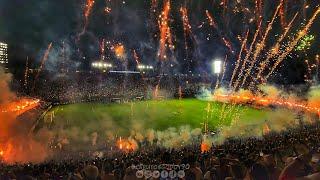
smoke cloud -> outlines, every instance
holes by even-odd
[[[0,112],[0,150],[3,155],[3,160],[7,163],[13,163],[20,162],[18,163],[37,162],[41,162],[46,158],[48,154],[47,150],[44,145],[44,144],[34,139],[33,135],[30,132],[31,127],[29,122],[23,122],[25,121],[29,121],[29,119],[18,120],[14,112],[6,113]],[[3,69],[0,66],[0,86],[1,90],[0,97],[0,108],[10,108],[10,102],[15,101],[17,98],[15,94],[10,90],[9,83],[11,79],[10,74],[5,73]]]

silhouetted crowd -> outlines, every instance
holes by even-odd
[[[316,123],[311,125],[307,125],[288,130],[281,133],[271,133],[260,138],[236,139],[229,139],[220,145],[213,145],[208,152],[201,152],[200,145],[186,147],[178,149],[164,149],[156,146],[142,147],[134,152],[117,152],[104,157],[87,157],[62,160],[53,160],[39,164],[9,165],[1,164],[0,169],[1,179],[86,179],[90,180],[97,179],[103,179],[107,180],[118,179],[123,179],[127,180],[136,179],[177,179],[216,180],[249,179],[266,180],[277,179],[281,180],[302,179],[320,179],[320,159],[320,124]]]

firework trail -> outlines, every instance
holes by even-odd
[[[320,7],[318,7],[316,11],[308,22],[306,26],[301,30],[298,33],[297,37],[290,42],[288,44],[284,51],[278,58],[268,74],[264,77],[265,81],[267,81],[267,80],[270,76],[284,59],[288,56],[298,43],[302,37],[304,37],[308,32],[310,28],[314,22],[316,18],[320,12]]]
[[[43,69],[44,65],[48,58],[50,51],[52,47],[52,41],[48,46],[47,50],[46,50],[44,55],[41,61],[41,62],[38,72],[35,77],[33,86],[32,90],[34,91],[36,83],[39,77],[41,72]]]
[[[257,38],[260,31],[262,22],[260,20],[260,22],[256,31],[254,35],[254,37],[250,46],[249,50],[246,55],[243,61],[238,78],[233,88],[234,90],[237,89],[240,82],[240,80],[243,74],[243,72],[245,69],[247,63],[251,54],[252,50]]]
[[[158,0],[152,0],[151,3],[151,10],[153,13],[157,13],[156,12],[158,5]]]
[[[136,64],[139,65],[140,63],[139,57],[135,49],[133,50],[133,54]]]
[[[286,25],[286,19],[285,15],[286,9],[286,2],[287,4],[286,0],[283,0],[283,2],[280,9],[280,14],[279,12],[280,16],[280,19],[282,28],[284,28]]]
[[[158,57],[160,61],[164,61],[167,60],[167,49],[169,46],[169,50],[170,50],[172,54],[174,49],[175,48],[173,44],[170,26],[169,25],[170,15],[171,5],[170,0],[165,0],[164,2],[163,9],[158,19],[158,23],[160,34],[159,46],[158,53]],[[158,93],[162,76],[160,74],[159,79],[154,92],[154,97],[157,97],[159,92]],[[162,75],[163,68],[162,67],[163,64],[161,62],[160,72]]]
[[[94,0],[86,0],[86,2],[83,13],[84,17],[84,25],[82,30],[78,36],[78,39],[84,34],[88,25],[89,16],[90,16],[93,6],[95,2]]]
[[[262,131],[263,135],[269,134],[271,131],[271,130],[268,124],[266,122],[263,127],[263,133]]]
[[[309,6],[307,0],[304,0],[304,2],[302,8],[303,14],[302,12],[303,15],[303,17],[305,20],[307,15],[306,10],[307,10]]]
[[[159,21],[158,19],[159,17],[157,13],[158,7],[158,0],[151,0],[151,3],[149,13],[149,24],[150,30],[148,31],[149,33],[150,39],[154,39],[158,37],[158,27],[159,29],[158,25]]]
[[[86,3],[84,11],[84,15],[86,19],[85,19],[87,23],[88,18],[90,15],[92,9],[95,2],[94,0],[87,0]]]
[[[160,82],[160,80],[159,78],[158,84],[157,84],[153,93],[154,98],[157,99],[159,95],[159,90],[160,84],[159,86]]]
[[[263,4],[262,0],[255,0],[255,13],[257,17],[258,20],[256,21],[258,22],[262,21],[263,13],[262,15],[263,11],[263,7],[261,6],[263,6],[262,2]]]
[[[181,7],[180,10],[181,15],[183,24],[184,35],[185,41],[185,48],[186,52],[188,50],[187,37],[188,35],[192,37],[193,37],[192,29],[189,21],[188,12],[186,7]]]
[[[159,17],[159,21],[160,39],[160,45],[158,55],[160,60],[165,60],[167,57],[166,52],[168,44],[169,44],[170,49],[172,46],[172,39],[169,24],[169,15],[171,7],[170,4],[170,0],[166,0],[164,4],[163,11],[162,11],[160,16]]]
[[[242,37],[239,35],[238,34],[237,38],[240,44],[242,45],[243,41],[246,40],[246,44],[245,42],[242,52],[242,54],[243,54],[248,52],[247,45],[248,39],[244,37]],[[250,31],[249,28],[247,31],[251,32]]]
[[[105,39],[103,38],[100,44],[101,59],[102,60],[106,59],[105,58]]]
[[[269,62],[269,60],[276,56],[280,51],[280,46],[285,37],[287,37],[287,35],[291,28],[293,23],[295,20],[298,14],[297,12],[295,15],[286,27],[284,33],[280,36],[275,45],[271,48],[267,54],[267,58],[260,64],[260,67],[255,79],[255,81],[258,81],[261,77],[261,75],[267,66],[267,65]],[[255,82],[252,82],[252,86],[253,84]]]
[[[233,49],[232,48],[231,42],[229,41],[224,37],[222,37],[222,39],[226,47],[228,47],[229,51],[233,53],[234,53]]]
[[[209,12],[210,11],[206,10],[206,15],[210,25],[211,26],[216,29],[218,29],[218,27],[212,16]]]
[[[224,61],[222,74],[221,81],[224,79],[226,71],[227,63],[228,57],[226,54]]]
[[[221,39],[226,47],[228,48],[231,53],[234,53],[231,43],[228,39],[227,41],[227,38],[222,35],[222,33],[219,28],[217,24],[214,20],[213,17],[208,10],[206,10],[206,14],[207,18],[208,21],[210,26],[211,26],[216,30],[217,30],[219,35],[221,38]]]
[[[187,42],[188,37],[191,39],[194,45],[196,44],[196,41],[193,34],[188,15],[188,11],[186,7],[181,7],[180,10],[182,20],[183,24],[184,35],[185,47],[186,59],[190,58],[189,57],[189,53],[188,48],[189,50],[188,44],[188,40]]]
[[[220,79],[220,74],[218,75],[216,83],[214,90],[215,93],[216,91],[219,87],[221,83],[224,78],[226,70],[227,60],[228,56],[226,54],[223,65],[223,70],[221,78]],[[221,109],[220,120],[222,120],[223,123],[224,119],[226,112],[225,114],[225,109],[229,107],[224,103],[223,106],[222,111]]]
[[[305,60],[305,62],[307,66],[307,70],[308,70],[306,75],[304,76],[305,78],[305,82],[310,82],[311,81],[310,77],[311,79],[312,70],[310,64],[308,60]]]
[[[223,5],[223,15],[224,21],[227,23],[225,24],[229,24],[228,19],[226,17],[227,12],[228,8],[228,4],[229,0],[222,0],[220,4],[222,7]]]
[[[258,43],[257,43],[255,51],[253,55],[253,60],[252,60],[250,65],[249,68],[246,69],[246,73],[242,81],[242,83],[240,87],[242,87],[245,83],[247,79],[250,74],[252,69],[256,62],[262,50],[265,48],[266,44],[266,40],[273,25],[278,13],[281,6],[283,2],[281,1],[279,5],[278,5],[276,10],[274,14],[270,23],[268,23],[267,28],[264,35],[263,34],[262,40]]]
[[[94,0],[87,0],[86,3],[84,10],[85,21],[84,24],[84,28],[86,28],[88,23],[88,19],[92,10],[93,6],[95,2]]]
[[[24,76],[24,87],[27,88],[28,82],[28,78],[29,64],[29,59],[27,56],[26,62]]]
[[[202,123],[203,125],[204,133],[207,134],[208,132],[208,125],[210,114],[211,108],[211,104],[209,101],[207,104],[207,107],[205,108],[206,112],[206,118],[204,118],[204,122]]]
[[[231,79],[229,83],[229,87],[231,87],[233,83],[234,77],[235,79],[236,72],[237,72],[241,62],[242,53],[245,48],[247,41],[249,33],[249,29],[246,34],[244,39],[243,39],[240,51],[238,57],[235,68],[232,75]]]

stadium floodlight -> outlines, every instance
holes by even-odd
[[[93,68],[102,69],[112,68],[113,67],[112,64],[111,64],[104,62],[93,62],[91,65]]]
[[[143,64],[139,65],[136,67],[140,70],[151,70],[155,67],[147,65],[141,65]]]
[[[212,63],[212,70],[214,74],[220,74],[222,70],[222,61],[219,59],[215,59]]]

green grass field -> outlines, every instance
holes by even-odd
[[[173,127],[177,128],[188,125],[191,128],[203,128],[202,124],[205,119],[208,119],[209,129],[215,129],[222,125],[226,126],[230,125],[233,113],[235,112],[228,112],[230,105],[223,105],[223,103],[202,101],[195,99],[182,99],[184,100],[145,101],[121,104],[112,104],[90,103],[65,105],[52,108],[44,118],[45,126],[50,127],[52,130],[57,129],[61,130],[72,129],[88,134],[94,132],[105,133],[106,131],[125,136],[129,134],[131,130],[142,130],[152,129],[161,131]],[[267,116],[269,110],[260,110],[247,107],[239,107],[240,117],[241,121],[249,124],[264,120]],[[208,102],[210,105],[210,110],[208,114]],[[225,114],[221,112],[226,112],[226,116],[222,118]]]

